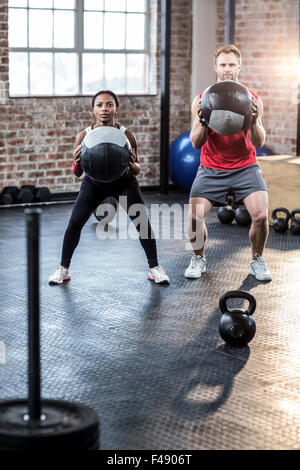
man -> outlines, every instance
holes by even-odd
[[[193,146],[199,149],[202,147],[201,156],[201,164],[191,189],[190,196],[190,207],[193,231],[195,232],[197,217],[197,207],[202,206],[203,210],[203,219],[201,223],[204,241],[202,247],[196,247],[189,266],[184,273],[186,278],[199,278],[206,269],[206,259],[204,253],[207,230],[205,224],[205,219],[213,205],[226,205],[226,194],[233,191],[236,202],[243,202],[251,216],[252,222],[249,235],[252,251],[252,259],[250,263],[250,273],[261,281],[270,281],[272,276],[262,255],[268,236],[268,198],[267,189],[257,162],[255,147],[263,146],[265,139],[265,131],[262,124],[263,107],[261,99],[256,94],[249,90],[252,95],[252,119],[250,128],[238,134],[223,137],[207,127],[201,108],[201,94],[194,98],[192,105],[193,126],[190,135]],[[238,48],[232,45],[220,46],[216,51],[214,67],[217,75],[217,82],[228,80],[237,81],[241,67],[241,54]]]

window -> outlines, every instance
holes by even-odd
[[[90,95],[102,88],[109,88],[120,94],[144,94],[153,92],[153,81],[150,77],[153,66],[154,49],[150,39],[148,0],[9,0],[9,76],[11,96],[79,95],[84,94]]]

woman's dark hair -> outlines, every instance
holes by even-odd
[[[115,102],[117,108],[119,107],[120,103],[118,98],[116,94],[113,92],[109,90],[101,90],[94,95],[92,99],[92,107],[94,107],[94,104],[97,97],[98,96],[102,94],[107,94],[111,95]]]

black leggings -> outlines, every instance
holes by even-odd
[[[149,266],[151,268],[158,265],[156,243],[155,236],[152,230],[147,214],[146,207],[144,203],[138,182],[135,176],[130,174],[126,175],[116,182],[112,183],[102,183],[96,182],[87,176],[85,176],[81,185],[79,193],[75,202],[67,228],[64,237],[62,250],[61,265],[65,267],[69,267],[73,253],[79,242],[82,228],[101,202],[107,197],[112,196],[119,201],[119,196],[127,196],[127,213],[132,204],[142,204],[148,227],[147,228],[148,233],[146,237],[140,233],[141,228],[139,223],[134,223],[137,216],[128,215],[136,227],[139,233],[139,239],[147,257]]]

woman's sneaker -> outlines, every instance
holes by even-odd
[[[262,256],[257,256],[256,260],[252,260],[250,263],[250,273],[255,276],[256,279],[260,281],[271,281],[272,277],[271,273],[268,268],[266,262]]]
[[[155,281],[155,283],[162,284],[167,284],[170,282],[168,277],[163,267],[159,265],[150,269],[148,276],[148,279],[152,281]]]
[[[49,284],[60,284],[71,279],[70,272],[70,270],[65,268],[62,266],[60,266],[49,278]]]
[[[200,278],[202,273],[206,272],[206,258],[201,256],[202,255],[193,255],[191,259],[190,263],[184,274],[185,277],[191,279]]]

